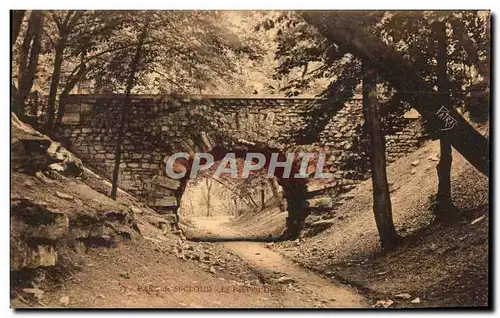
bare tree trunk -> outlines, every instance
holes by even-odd
[[[24,39],[21,51],[19,64],[18,87],[17,91],[14,97],[14,112],[23,118],[25,104],[32,87],[35,79],[39,56],[41,48],[41,42],[43,30],[44,18],[43,12],[34,9],[31,14],[26,35]]]
[[[51,79],[49,94],[48,99],[48,119],[46,125],[46,131],[51,132],[53,127],[55,116],[55,107],[57,92],[59,84],[63,59],[64,50],[66,45],[67,36],[63,34],[59,39],[56,45],[55,52],[54,67]]]
[[[257,204],[252,196],[252,194],[251,193],[247,193],[247,196],[251,202],[255,210],[258,210],[259,208]]]
[[[115,163],[113,172],[112,181],[111,198],[116,201],[117,195],[118,182],[119,172],[119,168],[121,160],[122,149],[121,148],[125,132],[125,126],[128,115],[129,108],[131,107],[130,98],[131,91],[133,87],[135,82],[135,78],[140,60],[144,42],[147,35],[148,30],[149,26],[149,20],[147,20],[139,37],[139,40],[136,49],[136,53],[133,61],[131,67],[131,71],[129,76],[127,85],[126,90],[126,94],[122,111],[116,146],[115,153]]]
[[[237,216],[238,216],[238,206],[237,199],[235,198],[233,198],[233,202],[235,207],[235,210],[234,215]]]
[[[271,179],[269,179],[269,183],[274,196],[276,201],[278,204],[281,212],[282,212],[286,211],[286,207],[284,198],[279,194],[278,189],[279,184],[275,177]]]
[[[56,113],[55,112],[55,106],[57,97],[57,93],[60,81],[62,64],[63,63],[64,53],[68,38],[78,20],[83,16],[84,12],[83,10],[78,11],[72,10],[68,10],[63,21],[55,21],[57,25],[59,33],[59,37],[56,44],[54,62],[54,68],[51,79],[48,101],[47,100],[48,108],[48,117],[46,125],[46,129],[49,133],[53,131]]]
[[[211,206],[211,192],[212,184],[210,179],[208,178],[205,179],[207,190],[207,198],[206,202],[207,208],[207,217],[209,217],[211,216],[210,212]]]
[[[452,152],[451,145],[447,136],[443,134],[440,138],[440,160],[436,168],[439,182],[434,211],[438,220],[443,221],[451,221],[454,216],[455,209],[452,203],[451,194],[451,180]],[[446,24],[443,22],[435,22],[432,26],[437,48],[437,78],[438,90],[440,94],[439,102],[444,106],[450,110],[453,106],[450,101],[449,88],[447,70],[447,55]]]
[[[386,171],[385,139],[382,133],[379,104],[377,98],[376,75],[375,69],[370,66],[369,61],[363,61],[363,108],[365,119],[370,135],[370,154],[372,175],[373,193],[373,209],[378,230],[381,242],[382,248],[389,248],[397,244],[398,240],[398,236],[393,223],[392,210]]]
[[[265,188],[263,183],[261,190],[260,189],[261,205],[261,210],[264,210],[265,208]]]
[[[16,43],[21,27],[25,13],[25,10],[11,10],[11,19],[12,27],[11,42],[11,46],[12,46]]]

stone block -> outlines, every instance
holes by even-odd
[[[175,196],[164,196],[157,198],[153,197],[148,200],[148,205],[155,207],[175,207],[178,205],[177,200]]]
[[[80,113],[65,113],[62,119],[62,123],[65,124],[79,124],[80,122]]]
[[[152,183],[159,186],[167,189],[176,190],[180,187],[180,182],[177,180],[172,179],[164,176],[154,176],[152,180]]]

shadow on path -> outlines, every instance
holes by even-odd
[[[230,236],[226,237],[212,236],[195,236],[191,237],[186,237],[187,240],[195,242],[265,242],[263,243],[270,242],[279,242],[283,241],[283,237],[252,237]]]

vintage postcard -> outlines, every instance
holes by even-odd
[[[11,10],[10,307],[15,308],[269,308],[354,309],[491,308],[489,233],[491,33],[490,10],[394,11],[134,10]]]

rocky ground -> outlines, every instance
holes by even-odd
[[[347,195],[352,198],[337,210],[333,218],[327,220],[329,228],[316,236],[295,241],[274,244],[273,249],[308,268],[356,287],[373,303],[377,303],[381,306],[402,307],[465,307],[487,306],[488,302],[489,187],[488,179],[479,173],[454,150],[452,174],[453,201],[459,213],[459,220],[453,224],[445,226],[435,222],[431,210],[431,198],[437,190],[437,180],[435,168],[439,152],[439,143],[434,140],[412,154],[397,161],[388,167],[394,221],[398,232],[402,237],[402,244],[393,251],[380,251],[377,231],[372,213],[371,180],[365,181]]]
[[[221,216],[219,217],[198,217],[193,219],[191,230],[193,236],[187,235],[188,239],[195,239],[201,237],[205,239],[213,239],[214,245],[229,251],[237,256],[252,268],[254,272],[258,274],[260,281],[266,284],[281,284],[301,296],[301,301],[307,301],[311,307],[330,308],[362,308],[370,305],[364,297],[360,295],[357,289],[313,272],[284,257],[280,254],[268,248],[273,244],[259,241],[251,241],[251,234],[244,229],[238,227],[227,217]],[[297,307],[293,303],[290,307]]]
[[[266,243],[266,238],[278,236],[282,231],[286,215],[271,205],[266,211],[232,220],[225,218],[196,218],[190,221],[181,219],[181,231],[172,225],[173,220],[159,215],[125,192],[120,191],[118,201],[109,199],[110,184],[87,168],[76,158],[59,145],[14,118],[12,139],[11,206],[11,306],[15,308],[52,307],[86,308],[91,307],[205,308],[376,307],[453,307],[484,306],[488,305],[488,244],[489,240],[488,193],[488,179],[476,172],[459,154],[454,153],[453,174],[453,199],[461,219],[448,227],[435,223],[430,208],[430,197],[437,189],[435,169],[439,145],[432,141],[409,156],[393,163],[388,169],[395,225],[403,239],[399,247],[391,251],[380,251],[371,205],[371,181],[366,181],[349,193],[349,198],[331,217],[321,221],[328,223],[327,229],[317,235],[292,242]]]
[[[11,203],[11,308],[230,308],[355,307],[366,306],[364,299],[353,289],[339,285],[330,285],[326,279],[287,261],[263,246],[256,246],[251,249],[235,249],[216,243],[187,241],[182,231],[172,226],[172,220],[159,215],[122,190],[115,202],[106,195],[110,192],[110,184],[87,168],[76,158],[59,145],[20,122],[14,116],[12,140]],[[262,268],[253,257],[261,253],[268,258],[267,267]],[[203,229],[183,220],[181,226],[205,233]],[[323,293],[312,292],[314,284],[320,284]]]

